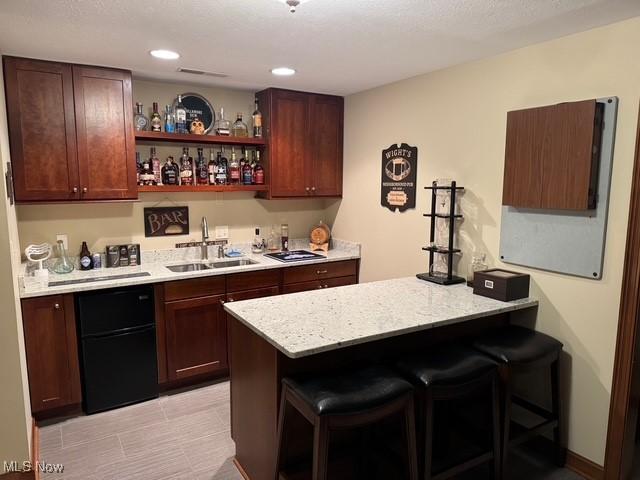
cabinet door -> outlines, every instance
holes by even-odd
[[[310,143],[311,147],[310,154],[310,173],[308,182],[311,187],[311,194],[318,196],[342,196],[343,146],[343,97],[320,95],[310,95]]]
[[[39,413],[54,408],[81,403],[79,366],[73,296],[69,295],[59,295],[22,300],[23,323],[32,412]]]
[[[292,197],[309,195],[311,184],[309,186],[307,160],[311,147],[308,141],[309,117],[309,109],[308,94],[297,92],[274,90],[272,93],[270,115],[268,120],[269,136],[270,141],[268,157],[270,182],[270,192],[272,197]]]
[[[14,180],[15,197],[17,201],[36,201],[71,200],[79,198],[79,188],[76,145],[76,136],[73,95],[73,79],[71,66],[66,64],[8,57],[4,57],[4,70],[12,165]]]
[[[289,284],[283,286],[283,292],[284,294],[300,292],[313,290],[330,288],[355,284],[357,283],[357,276],[347,276],[349,277],[330,278],[322,280],[317,280],[305,282]]]
[[[214,295],[205,297],[165,303],[165,321],[166,331],[168,376],[169,380],[175,380],[226,369],[228,364],[227,359],[226,321],[222,306],[225,295]]]
[[[112,200],[137,198],[134,130],[132,116],[131,73],[126,71],[78,66],[73,66],[74,95],[76,118],[78,159],[81,194],[82,200]]]

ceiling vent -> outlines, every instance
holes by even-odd
[[[178,72],[196,75],[211,76],[211,77],[224,78],[228,77],[229,75],[223,73],[209,72],[196,69],[194,69],[179,67],[177,70]]]

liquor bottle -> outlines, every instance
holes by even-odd
[[[142,164],[140,154],[139,152],[136,152],[136,179],[137,185],[142,185],[141,179],[140,177],[142,169]]]
[[[253,137],[258,138],[262,138],[262,115],[259,109],[259,104],[257,96],[254,102],[255,106],[254,111],[252,115],[253,131]]]
[[[224,108],[220,108],[220,117],[216,123],[216,134],[222,136],[229,136],[231,132],[231,128],[230,121],[224,118]]]
[[[181,134],[185,134],[189,133],[187,125],[187,112],[182,102],[182,95],[178,95],[177,99],[177,103],[175,109],[175,127],[176,133]]]
[[[197,152],[198,152],[196,172],[196,176],[198,185],[208,185],[209,181],[208,176],[208,168],[207,163],[203,154],[203,147],[198,147]]]
[[[140,175],[141,185],[155,185],[157,184],[153,170],[151,164],[151,159],[145,159],[142,163],[142,169]]]
[[[93,260],[90,252],[87,245],[86,241],[83,240],[79,258],[80,270],[89,270],[93,268]]]
[[[210,154],[210,159],[208,163],[208,183],[213,186],[216,182],[216,177],[218,168],[218,164],[215,157],[214,151],[215,150],[211,149]]]
[[[168,156],[166,162],[162,168],[162,183],[165,185],[179,185],[179,169],[172,156]]]
[[[249,161],[247,157],[242,167],[242,183],[245,185],[251,185],[253,182],[253,169],[250,162]]]
[[[172,111],[170,105],[166,105],[165,108],[165,115],[164,128],[166,133],[175,133],[175,115]]]
[[[156,154],[156,148],[151,146],[150,151],[150,158],[151,168],[153,172],[155,181],[158,185],[162,184],[161,171],[160,161]]]
[[[137,101],[136,106],[136,111],[134,117],[134,126],[136,131],[144,131],[148,130],[149,124],[149,120],[143,113],[143,104]]]
[[[252,253],[263,253],[264,249],[264,241],[261,236],[260,233],[260,228],[256,226],[255,231],[255,235],[253,240],[251,249]]]
[[[189,156],[187,147],[184,147],[180,162],[180,185],[191,186],[193,185],[193,159]]]
[[[231,135],[237,137],[248,137],[248,129],[247,125],[243,121],[243,114],[239,112],[237,114],[237,118],[232,127]]]
[[[255,165],[253,169],[253,180],[254,184],[259,185],[263,185],[265,182],[264,168],[262,166],[260,162],[260,151],[256,149],[255,156]]]
[[[219,185],[226,185],[228,182],[228,161],[224,154],[224,147],[221,147],[221,151],[219,153],[219,158],[217,176],[216,183]]]
[[[153,112],[152,114],[150,124],[151,122],[151,131],[156,132],[161,132],[162,128],[162,120],[160,115],[158,111],[158,104],[157,102],[153,102]]]
[[[236,185],[240,183],[240,170],[238,161],[237,161],[234,147],[232,147],[231,152],[231,159],[229,165],[229,173],[228,171],[229,178],[229,184]]]
[[[288,224],[282,224],[281,227],[281,246],[282,246],[281,250],[284,252],[288,251],[289,237],[289,231]]]

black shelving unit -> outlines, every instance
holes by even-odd
[[[463,218],[463,215],[455,213],[456,197],[457,193],[465,189],[462,187],[458,187],[455,181],[452,181],[451,186],[437,186],[437,182],[434,181],[432,186],[424,188],[432,191],[431,200],[431,212],[423,215],[431,219],[429,243],[431,246],[435,240],[435,232],[437,219],[449,219],[448,247],[434,246],[423,247],[422,250],[429,252],[429,271],[425,273],[417,274],[417,278],[439,284],[444,285],[456,284],[465,282],[464,278],[453,275],[452,271],[453,267],[453,255],[461,251],[458,249],[454,248],[455,220]],[[449,190],[451,193],[450,204],[448,213],[436,213],[437,190]],[[430,275],[434,261],[434,255],[447,255],[447,274],[435,275]]]

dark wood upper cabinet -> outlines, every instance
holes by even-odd
[[[519,208],[585,210],[595,208],[597,199],[598,162],[600,153],[603,107],[594,100],[586,100],[523,110],[508,112],[507,121],[503,194],[503,204]]]
[[[277,89],[268,89],[257,93],[263,115],[264,128],[268,146],[265,153],[265,162],[270,191],[264,194],[272,198],[305,197],[319,196],[332,197],[342,196],[343,121],[344,101],[341,97]]]
[[[23,323],[32,412],[37,415],[47,410],[79,404],[81,400],[80,376],[73,295],[69,294],[26,299],[22,300]]]
[[[135,168],[135,144],[132,118],[131,75],[128,71],[9,57],[3,57],[12,164],[16,200],[20,202],[48,202],[78,200],[117,200],[137,198]]]

